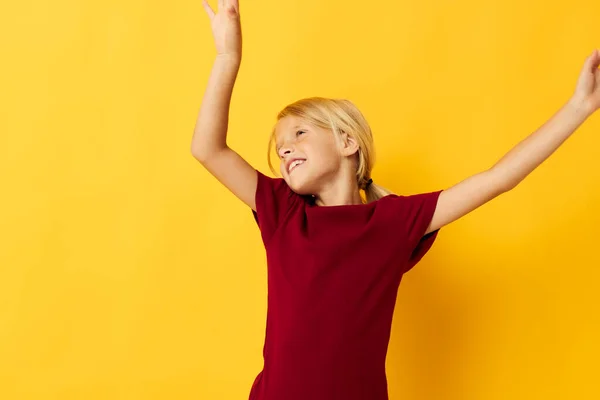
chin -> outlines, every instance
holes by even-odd
[[[302,183],[295,182],[291,183],[289,177],[285,179],[285,180],[288,185],[296,194],[301,195],[309,195],[312,193],[309,188],[302,184]]]

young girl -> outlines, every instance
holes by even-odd
[[[303,99],[288,106],[279,113],[269,144],[276,144],[282,178],[269,178],[252,167],[226,144],[229,106],[235,80],[241,61],[242,42],[238,0],[220,0],[217,14],[204,0],[203,4],[211,22],[217,55],[196,124],[191,150],[195,158],[224,185],[252,209],[266,249],[268,269],[268,308],[263,370],[258,374],[250,391],[250,400],[384,400],[388,398],[385,368],[385,360],[397,290],[403,274],[415,265],[432,246],[439,229],[514,187],[556,150],[600,105],[600,54],[595,50],[585,61],[574,94],[550,120],[511,150],[491,168],[468,178],[448,189],[407,196],[394,195],[373,183],[371,174],[374,160],[372,131],[359,111],[350,101],[320,98]]]

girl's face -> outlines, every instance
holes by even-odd
[[[302,195],[315,194],[319,192],[323,184],[335,178],[341,168],[342,154],[339,150],[339,146],[331,130],[324,129],[313,126],[302,119],[294,116],[286,116],[278,121],[275,131],[277,153],[280,160],[280,171],[283,178],[294,192]]]

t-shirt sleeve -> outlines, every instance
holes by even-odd
[[[439,229],[424,235],[432,219],[437,206],[439,196],[443,190],[439,190],[433,192],[404,196],[402,216],[409,253],[409,257],[404,267],[404,273],[411,269],[419,262],[432,246],[439,232]]]
[[[255,197],[256,211],[252,210],[254,218],[261,232],[261,236],[265,245],[269,242],[271,238],[278,228],[289,210],[293,200],[294,194],[283,178],[271,178],[256,170],[258,179]]]

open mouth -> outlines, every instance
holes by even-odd
[[[290,166],[288,173],[290,173],[294,170],[300,166],[305,163],[305,160],[295,160]]]

